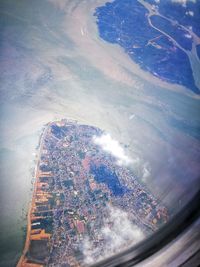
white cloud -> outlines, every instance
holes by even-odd
[[[143,182],[146,182],[148,177],[150,176],[151,172],[150,168],[148,163],[145,163],[143,167],[143,173],[142,178]]]
[[[189,34],[185,34],[184,36],[189,39],[191,39],[193,37]]]
[[[186,12],[186,15],[193,16],[194,16],[194,12],[190,10]]]
[[[129,117],[129,120],[131,120],[137,116],[135,114],[131,114]]]
[[[102,136],[98,137],[99,136],[94,136],[93,139],[94,143],[100,146],[105,151],[111,154],[117,159],[117,163],[120,165],[127,165],[133,161],[125,154],[125,153],[124,149],[123,149],[118,141],[113,139],[110,135],[111,134],[103,134]]]
[[[123,250],[137,243],[143,239],[144,235],[138,226],[133,224],[129,219],[127,213],[118,208],[109,206],[108,211],[109,217],[104,221],[104,225],[100,230],[99,228],[98,236],[101,241],[97,247],[95,246],[96,242],[86,237],[83,242],[83,253],[85,257],[85,264],[91,264],[95,262],[110,256]]]
[[[174,3],[175,3],[183,5],[185,7],[187,6],[185,5],[189,2],[197,3],[196,2],[196,0],[171,0],[173,4]]]

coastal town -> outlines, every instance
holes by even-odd
[[[36,167],[34,190],[28,216],[27,236],[23,253],[17,266],[19,267],[60,266],[82,266],[84,262],[83,244],[86,237],[93,240],[94,251],[97,246],[99,251],[103,252],[105,241],[100,231],[104,224],[105,220],[109,215],[109,211],[108,206],[113,206],[126,212],[131,222],[136,225],[147,235],[152,233],[168,220],[168,211],[139,181],[131,169],[123,165],[117,164],[115,157],[104,150],[94,142],[94,137],[100,137],[105,133],[98,128],[91,126],[78,124],[77,122],[65,120],[55,122],[51,122],[47,124],[41,136]],[[112,223],[108,226],[112,228]]]

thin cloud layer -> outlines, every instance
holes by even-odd
[[[173,4],[174,3],[181,4],[185,6],[188,2],[191,2],[196,3],[196,0],[171,0]]]
[[[151,170],[148,162],[146,162],[143,166],[142,176],[142,180],[143,182],[147,182],[147,180],[150,176],[151,174]]]
[[[109,206],[108,209],[108,218],[104,222],[104,226],[99,230],[98,235],[99,240],[101,240],[101,245],[96,245],[96,240],[94,239],[92,240],[87,237],[84,239],[83,246],[83,253],[85,257],[85,264],[91,264],[108,257],[125,249],[137,243],[143,239],[144,235],[138,226],[132,223],[129,219],[127,213],[118,208]]]
[[[100,137],[94,136],[93,140],[95,144],[99,145],[103,150],[111,154],[117,159],[117,163],[120,165],[128,165],[132,160],[126,155],[124,150],[118,141],[114,139],[109,135],[111,134],[104,134]]]

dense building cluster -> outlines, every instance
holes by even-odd
[[[29,239],[30,243],[26,260],[32,262],[43,264],[48,264],[48,266],[78,266],[83,263],[84,258],[83,249],[85,237],[93,241],[92,244],[94,251],[97,246],[99,251],[103,250],[105,243],[100,231],[106,219],[109,215],[108,204],[127,212],[130,221],[140,227],[144,233],[150,233],[157,229],[161,224],[167,220],[167,210],[161,205],[157,203],[157,201],[143,185],[141,185],[131,170],[118,164],[115,157],[105,151],[98,145],[94,141],[94,137],[105,134],[99,129],[91,126],[81,125],[64,120],[61,121],[48,124],[41,140],[40,151],[40,155],[38,161],[37,176],[30,217],[30,222],[31,226]],[[108,226],[112,228],[112,223]]]

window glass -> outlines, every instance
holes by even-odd
[[[85,1],[77,0],[19,0],[1,0],[0,5],[0,33],[1,37],[0,56],[1,73],[0,98],[0,158],[1,222],[0,266],[9,266],[31,264],[53,266],[88,266],[127,249],[155,233],[183,208],[199,189],[200,159],[200,30],[200,2],[189,0],[89,0]]]

